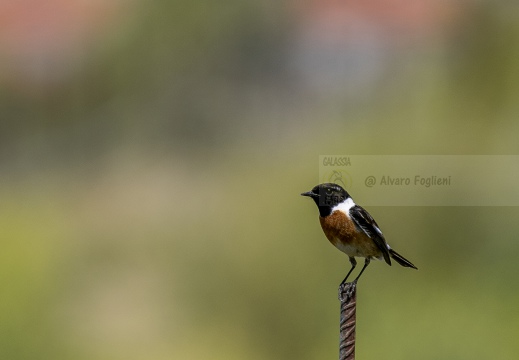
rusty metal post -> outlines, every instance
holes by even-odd
[[[354,360],[355,358],[356,319],[356,283],[346,283],[344,287],[343,294],[348,294],[341,299],[340,316],[340,335],[339,356],[339,360]]]

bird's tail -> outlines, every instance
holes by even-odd
[[[402,266],[417,269],[419,269],[409,261],[392,249],[389,249],[389,253],[391,257],[392,258],[398,263]]]

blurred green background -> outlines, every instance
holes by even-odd
[[[380,0],[224,1],[59,0],[0,2],[0,277],[0,359],[149,359],[332,359],[338,357],[338,286],[349,266],[346,256],[330,246],[320,230],[315,205],[298,195],[318,183],[319,154],[519,154],[519,26],[517,4],[490,1],[454,2]],[[516,359],[519,349],[518,251],[519,211],[516,207],[459,207],[369,207],[392,245],[421,269],[417,272],[375,261],[363,276],[358,295],[357,357],[361,359]]]

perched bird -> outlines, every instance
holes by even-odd
[[[339,287],[339,299],[342,300],[345,286],[347,279],[357,264],[355,257],[365,257],[365,262],[363,268],[353,282],[354,287],[360,277],[373,258],[385,261],[390,266],[392,257],[401,266],[417,269],[413,264],[395,251],[387,244],[383,234],[372,216],[363,208],[355,203],[347,191],[337,184],[329,183],[324,183],[314,187],[313,190],[300,194],[312,198],[318,207],[320,223],[324,233],[330,242],[338,249],[347,255],[352,266]]]

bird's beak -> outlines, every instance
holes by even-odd
[[[303,196],[307,196],[312,198],[317,197],[319,197],[319,195],[312,192],[313,191],[310,191],[306,192],[300,194]]]

